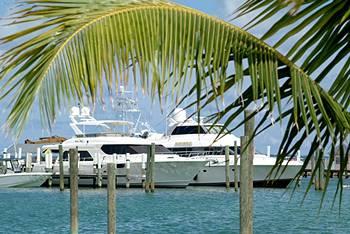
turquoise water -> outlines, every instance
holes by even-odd
[[[223,188],[203,187],[190,187],[186,189],[159,189],[153,194],[146,194],[140,189],[117,189],[117,233],[239,233],[239,194],[232,190],[228,192]],[[337,205],[331,209],[333,195],[336,187],[333,180],[323,209],[318,213],[322,193],[311,190],[302,206],[301,201],[305,192],[306,179],[290,200],[290,190],[280,189],[254,189],[254,233],[350,233],[350,217],[348,212],[350,207],[350,189],[344,188],[344,197],[340,213]],[[1,213],[0,221],[0,233],[69,233],[69,189],[61,192],[56,188],[40,188],[36,189],[0,189],[0,200]],[[106,201],[106,189],[79,189],[79,233],[106,233],[107,222]]]

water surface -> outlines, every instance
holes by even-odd
[[[186,189],[159,189],[153,194],[146,194],[140,189],[117,189],[117,233],[239,233],[239,194],[219,187],[190,187]],[[350,217],[348,213],[350,206],[349,196],[350,188],[344,188],[342,208],[339,215],[338,202],[332,210],[332,201],[335,188],[335,181],[332,181],[323,209],[318,213],[322,193],[311,190],[303,204],[301,202],[305,191],[306,181],[304,181],[291,198],[290,194],[291,190],[279,189],[254,189],[254,233],[350,233]],[[0,203],[2,212],[0,220],[0,233],[70,233],[69,223],[70,219],[69,212],[69,189],[61,193],[58,188],[37,188],[33,189],[0,189]],[[106,233],[107,229],[106,194],[106,189],[79,189],[79,233]],[[350,183],[347,179],[346,183]]]

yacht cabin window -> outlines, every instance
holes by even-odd
[[[219,125],[213,125],[215,126],[209,125],[202,126],[194,125],[192,126],[177,126],[173,131],[171,134],[172,135],[176,135],[195,134],[220,134],[223,128],[223,126]],[[224,129],[223,133],[227,133],[226,129]]]
[[[181,156],[187,156],[206,155],[224,155],[225,153],[225,147],[176,147],[172,148],[168,148],[175,153],[180,155]],[[234,148],[236,147],[232,146],[229,148],[230,155],[234,155],[235,150]],[[240,154],[240,148],[238,145],[237,149],[237,153]]]
[[[128,154],[126,153],[133,154],[147,154],[149,146],[150,145],[133,145],[127,144],[129,145],[116,144],[112,144],[110,145],[103,145],[101,148],[102,151],[107,154]],[[172,152],[163,146],[161,145],[156,145],[155,149],[156,153],[172,153]]]
[[[88,151],[78,151],[79,159],[79,161],[93,161],[93,158]],[[51,150],[53,157],[53,159],[55,159],[59,157],[59,150]],[[63,161],[68,161],[68,156],[69,152],[68,151],[64,151],[63,154]]]

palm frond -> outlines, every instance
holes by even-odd
[[[126,80],[131,76],[154,96],[156,92],[160,93],[172,88],[177,96],[181,93],[181,88],[190,83],[193,68],[202,75],[209,74],[212,85],[221,84],[221,88],[214,91],[221,96],[224,90],[227,66],[230,60],[234,60],[236,74],[235,79],[238,84],[244,79],[243,62],[247,61],[252,82],[254,99],[266,97],[271,113],[274,109],[274,103],[280,104],[280,91],[277,76],[279,66],[288,66],[290,73],[294,94],[294,118],[297,123],[297,112],[304,109],[304,102],[296,97],[302,95],[307,100],[307,107],[311,114],[311,119],[319,132],[317,119],[314,113],[314,105],[319,106],[325,119],[329,119],[323,108],[322,100],[311,97],[321,95],[311,79],[300,69],[277,51],[243,30],[230,24],[195,10],[163,1],[103,1],[96,3],[86,0],[75,2],[64,0],[47,1],[41,0],[28,0],[23,2],[22,8],[13,14],[13,24],[19,24],[30,21],[34,26],[2,38],[0,43],[19,42],[16,46],[8,50],[1,58],[0,78],[7,82],[0,90],[3,96],[13,96],[13,106],[7,121],[9,127],[19,133],[28,117],[32,105],[38,97],[44,122],[49,126],[55,118],[58,106],[75,99],[82,101],[86,95],[92,104],[103,94],[103,83],[106,81],[109,91],[118,86],[118,82]],[[166,82],[168,74],[172,74],[171,82]],[[327,128],[332,129],[332,123],[327,120]],[[339,119],[345,119],[339,112]]]
[[[332,95],[347,109],[349,108],[349,88],[350,38],[349,34],[350,24],[350,0],[341,1],[333,0],[322,1],[314,0],[307,1],[251,0],[244,3],[238,10],[237,17],[254,12],[260,12],[258,17],[247,23],[247,29],[266,22],[278,14],[282,14],[282,17],[271,26],[266,32],[262,38],[264,40],[273,36],[278,38],[274,46],[279,47],[283,45],[291,46],[287,55],[294,62],[302,62],[301,68],[309,74],[314,74],[316,82],[320,82],[327,77],[332,77],[327,79],[334,84],[330,89]],[[337,78],[334,79],[331,71],[338,73]],[[298,40],[291,40],[292,37],[298,35]],[[276,34],[284,29],[288,32]],[[292,3],[297,4],[293,8]]]

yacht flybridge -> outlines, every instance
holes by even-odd
[[[147,152],[148,148],[154,141],[133,136],[133,123],[123,120],[97,120],[90,115],[90,110],[86,107],[81,108],[73,107],[70,114],[71,126],[76,136],[63,142],[62,144],[64,151],[64,173],[67,178],[69,172],[68,163],[68,149],[78,147],[78,152],[80,156],[79,169],[79,181],[80,185],[92,185],[94,178],[96,165],[102,165],[102,173],[106,174],[106,166],[108,162],[117,162],[117,185],[125,185],[127,179],[131,186],[141,186],[144,179],[144,173],[147,157]],[[157,144],[155,158],[155,186],[160,187],[186,187],[204,166],[209,161],[203,157],[187,158],[181,157],[173,153],[161,145]],[[43,150],[51,153],[54,157],[58,157],[58,145],[48,145],[43,147]],[[57,159],[53,167],[54,173],[58,178],[59,170],[59,165]],[[130,177],[126,178],[126,169],[128,169]],[[53,178],[53,184],[58,183],[57,179]],[[92,128],[96,132],[87,132]],[[99,129],[98,133],[95,129]]]
[[[190,185],[220,185],[225,183],[225,156],[224,149],[226,145],[230,146],[230,161],[231,173],[230,178],[233,179],[234,163],[234,142],[236,142],[238,147],[238,155],[240,152],[240,139],[232,134],[225,134],[217,139],[219,133],[220,133],[224,125],[214,125],[202,121],[198,122],[191,118],[187,118],[185,109],[177,108],[174,112],[173,116],[169,119],[168,133],[166,135],[156,134],[150,134],[149,139],[156,141],[168,148],[168,149],[181,156],[190,157],[201,155],[210,160],[207,164],[193,180]],[[255,186],[286,187],[297,174],[297,172],[301,169],[302,163],[300,159],[288,162],[286,159],[283,163],[286,167],[283,173],[275,176],[269,177],[268,176],[272,168],[275,164],[276,158],[261,154],[255,154],[253,162],[254,174],[253,182]],[[239,159],[238,161],[238,171],[239,169]]]

